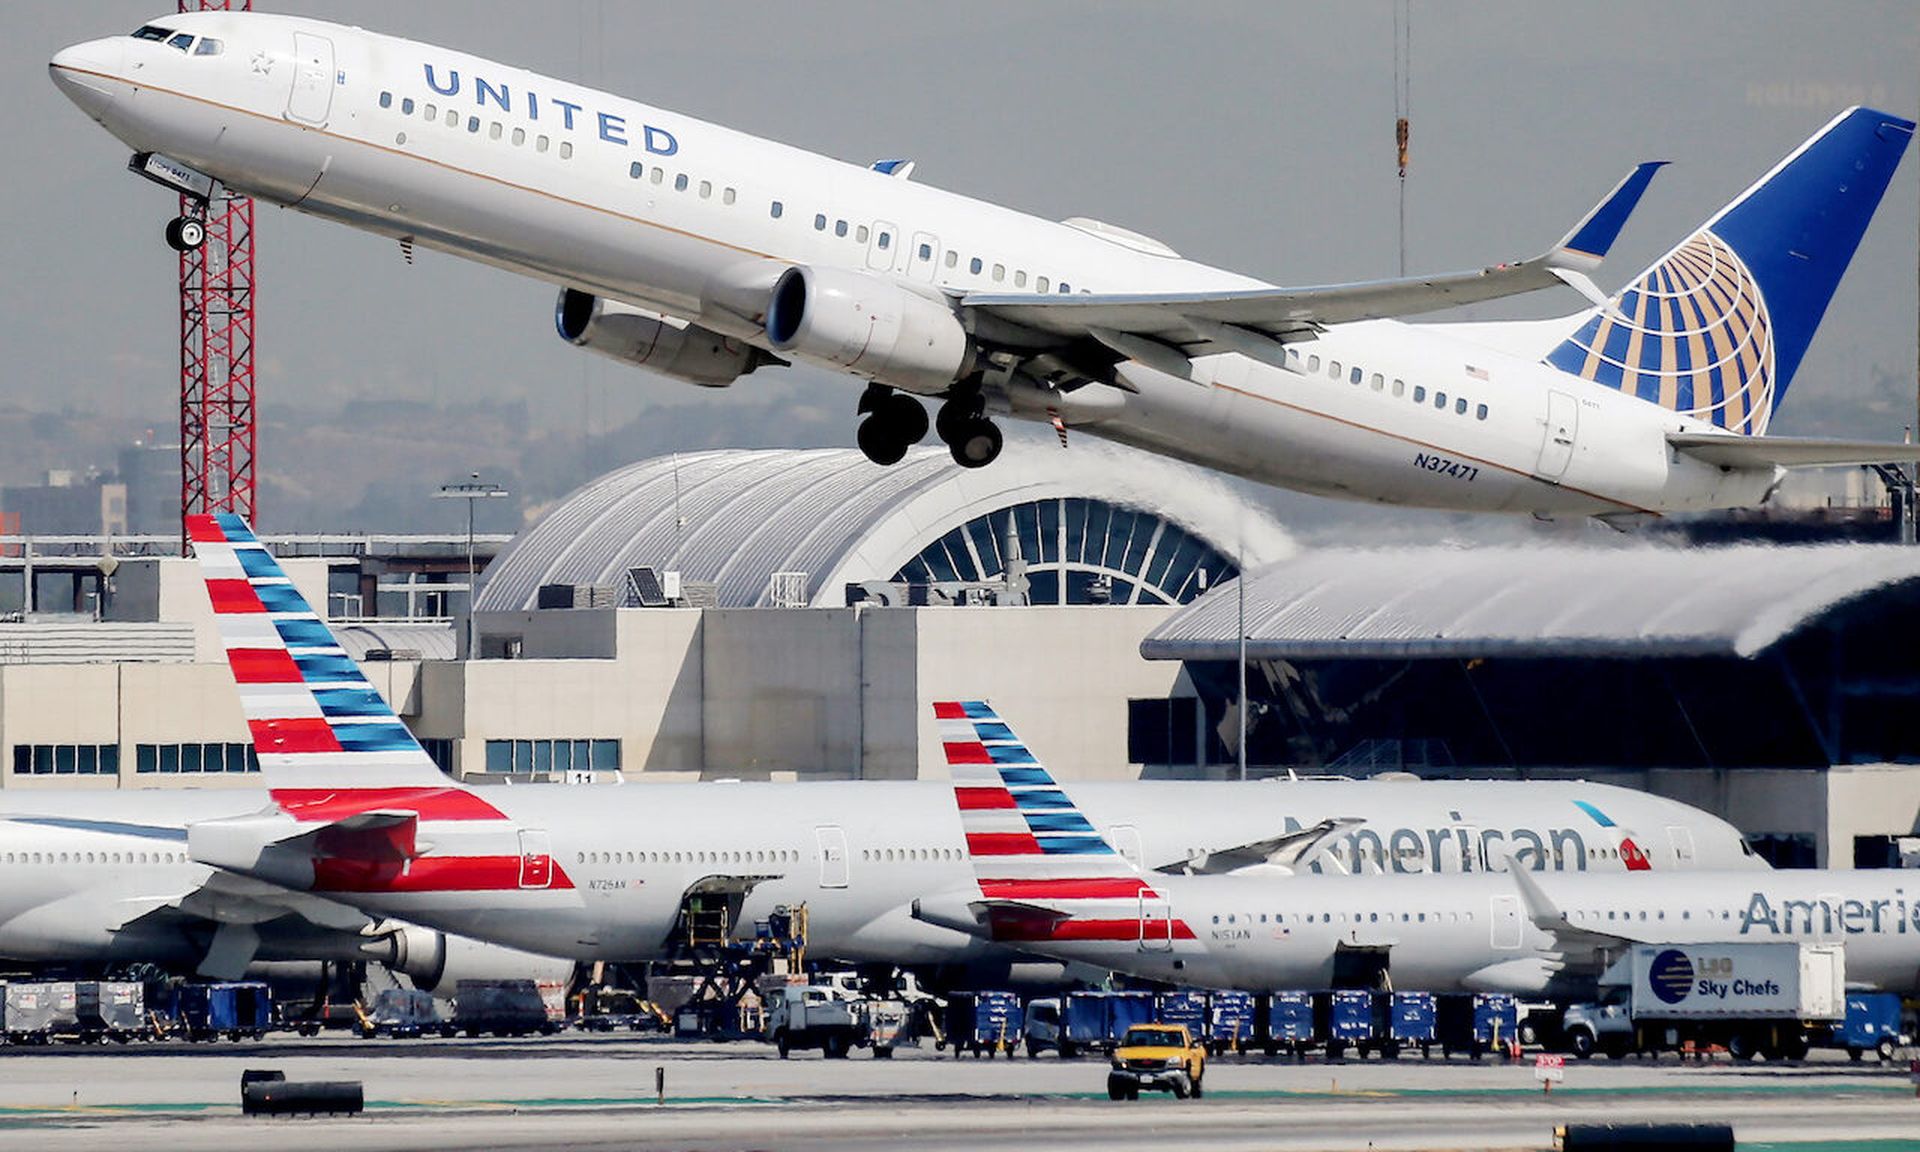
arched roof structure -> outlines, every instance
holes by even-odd
[[[1059,501],[1062,523],[1084,506],[1086,531],[1125,524],[1128,540],[1069,549],[1068,566],[1107,574],[1138,567],[1143,584],[1150,571],[1149,544],[1192,537],[1182,556],[1190,564],[1198,547],[1260,565],[1292,553],[1291,540],[1275,520],[1214,474],[1110,444],[1081,440],[1070,449],[1011,452],[984,470],[961,470],[943,450],[919,449],[893,468],[877,468],[855,450],[716,450],[654,458],[610,472],[568,495],[507,546],[486,569],[476,608],[481,612],[532,610],[545,584],[624,586],[628,569],[642,565],[714,585],[720,606],[770,606],[773,573],[794,573],[809,606],[843,606],[848,582],[915,578],[913,566],[948,537],[982,521],[1003,526],[1017,519],[1016,507]],[[1190,578],[1168,592],[1142,590],[1141,602],[1190,601],[1205,582]],[[992,569],[987,548],[970,553],[980,569]],[[980,579],[999,575],[984,570],[941,578]],[[1140,514],[1126,517],[1103,513],[1104,508]],[[941,577],[938,560],[924,570]],[[1160,582],[1172,582],[1163,563]]]

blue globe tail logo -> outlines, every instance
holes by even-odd
[[[1677,949],[1668,949],[1656,954],[1648,969],[1648,983],[1653,993],[1662,1001],[1670,1005],[1678,1004],[1688,997],[1694,982],[1695,970],[1690,958],[1685,952]]]

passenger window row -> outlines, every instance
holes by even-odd
[[[4,864],[178,864],[190,862],[185,852],[116,851],[112,852],[71,852],[9,851],[4,854]]]
[[[637,160],[630,164],[629,177],[634,180],[649,179],[651,184],[659,186],[665,182],[666,172],[658,166],[650,168]],[[691,186],[690,177],[684,173],[678,173],[673,178],[672,187],[677,192],[687,192]],[[698,186],[698,195],[703,200],[712,198],[714,187],[710,180],[700,180]],[[737,195],[735,188],[726,187],[721,190],[721,202],[730,207],[736,203]]]
[[[1361,366],[1353,365],[1344,371],[1341,361],[1329,359],[1326,364],[1328,377],[1335,380],[1347,379],[1355,387],[1367,382],[1373,392],[1382,393],[1388,392],[1388,383],[1383,374],[1376,372],[1369,375]],[[1290,347],[1285,350],[1289,367],[1304,375],[1316,375],[1321,371],[1322,359],[1318,354],[1303,356],[1298,348]],[[1456,395],[1452,398],[1451,407],[1455,415],[1466,415],[1471,407],[1477,420],[1483,421],[1489,418],[1490,410],[1486,403],[1472,403],[1467,398]],[[1431,400],[1436,410],[1445,411],[1450,407],[1448,392],[1434,389]],[[1424,385],[1415,385],[1412,390],[1412,401],[1416,404],[1427,404],[1429,391]],[[1404,380],[1396,378],[1391,381],[1391,395],[1395,398],[1406,397],[1407,386]]]
[[[1344,912],[1332,913],[1294,913],[1290,921],[1286,913],[1229,913],[1212,915],[1212,924],[1219,925],[1253,924],[1326,923],[1353,924],[1396,923],[1396,913],[1362,912],[1355,911],[1351,916]],[[1471,911],[1464,912],[1454,911],[1443,913],[1436,911],[1431,913],[1433,923],[1473,923],[1476,915]],[[1427,923],[1430,914],[1426,912],[1403,912],[1397,913],[1397,923]]]
[[[961,859],[962,852],[956,848],[921,848],[885,848],[861,849],[861,856],[863,860],[874,862],[899,862]]]
[[[609,851],[575,852],[577,864],[729,864],[794,863],[800,861],[800,852],[792,849],[767,850],[659,851]]]
[[[427,123],[443,123],[446,127],[458,129],[463,125],[463,114],[456,108],[446,108],[443,119],[438,106],[431,102],[416,102],[412,97],[401,97],[397,101],[400,115],[413,117],[417,109]],[[467,115],[464,119],[464,128],[470,134],[479,135],[484,124],[489,140],[509,140],[514,147],[527,145],[530,135],[523,127],[514,127],[509,131],[500,121],[483,121],[479,116]],[[537,134],[530,136],[536,153],[545,154],[554,148],[554,141],[547,134]],[[572,158],[574,150],[572,141],[560,140],[557,149],[558,157],[563,160]],[[393,109],[397,99],[391,91],[382,91],[377,101],[382,109]],[[397,134],[396,144],[405,144],[407,137],[404,131]]]

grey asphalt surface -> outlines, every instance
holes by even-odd
[[[1392,1149],[1547,1148],[1555,1125],[1586,1122],[1732,1122],[1742,1145],[1795,1144],[1811,1149],[1851,1140],[1874,1152],[1920,1148],[1920,1105],[1904,1065],[1851,1064],[1831,1053],[1802,1066],[1569,1061],[1564,1083],[1543,1096],[1531,1065],[1410,1060],[1329,1065],[1221,1058],[1209,1070],[1205,1100],[1180,1102],[1161,1096],[1119,1105],[1105,1100],[1103,1062],[956,1058],[926,1048],[880,1062],[864,1054],[833,1062],[808,1052],[782,1062],[764,1044],[675,1042],[655,1038],[564,1036],[535,1040],[357,1042],[342,1038],[276,1038],[249,1045],[137,1045],[124,1048],[0,1048],[0,1148],[406,1150],[471,1148],[696,1149],[1030,1148]],[[276,1068],[295,1080],[359,1080],[365,1085],[368,1113],[352,1119],[248,1119],[238,1113],[238,1082],[245,1068]],[[666,1104],[655,1102],[655,1069],[666,1072]]]

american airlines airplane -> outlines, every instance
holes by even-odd
[[[255,812],[271,802],[263,792],[246,790],[125,791],[0,791],[0,959],[33,963],[79,965],[144,963],[218,979],[238,979],[257,961],[381,962],[427,991],[451,990],[460,978],[566,977],[553,960],[366,915],[341,903],[213,870],[189,859],[188,823]]]
[[[1915,459],[1920,447],[1764,436],[1913,132],[1911,121],[1861,107],[1841,114],[1620,292],[1606,298],[1589,279],[1658,165],[1642,165],[1556,247],[1536,258],[1460,274],[1290,289],[1183,259],[1161,242],[1097,220],[1048,221],[912,181],[910,162],[853,165],[449,49],[299,17],[242,13],[168,14],[127,34],[71,46],[51,60],[52,79],[74,103],[133,150],[133,170],[203,201],[220,187],[558,284],[557,327],[574,344],[695,383],[721,387],[767,363],[804,362],[866,378],[858,441],[872,461],[890,465],[933,428],[962,467],[986,466],[1002,451],[995,414],[1046,421],[1276,485],[1352,499],[1449,509],[1628,518],[1763,502],[1788,467]],[[1574,286],[1593,306],[1562,320],[1514,324],[1408,325],[1403,317],[1558,285]],[[191,213],[167,228],[176,248],[201,243],[203,223]]]
[[[452,781],[436,767],[239,516],[190,516],[187,523],[272,801],[254,812],[191,823],[187,850],[199,864],[481,940],[584,960],[643,960],[665,952],[690,894],[726,899],[741,935],[779,906],[807,905],[810,953],[852,962],[988,968],[1012,955],[969,933],[913,917],[914,900],[974,883],[968,843],[949,785],[938,782],[750,783],[472,787]],[[1093,783],[1078,788],[1088,818],[1142,866],[1210,871],[1248,860],[1291,859],[1333,838],[1357,871],[1374,865],[1395,873],[1476,871],[1511,851],[1540,871],[1612,872],[1761,867],[1733,827],[1696,809],[1640,793],[1580,782],[1314,781],[1251,783]]]
[[[1197,877],[1176,868],[1150,875],[1114,849],[985,703],[967,703],[941,722],[975,880],[961,890],[922,899],[913,910],[917,917],[1038,954],[1158,981],[1200,987],[1263,990],[1391,986],[1440,992],[1468,990],[1565,997],[1591,996],[1607,967],[1633,944],[1705,944],[1745,941],[1844,942],[1849,984],[1905,993],[1920,991],[1920,884],[1900,871],[1706,869],[1656,879],[1642,874],[1549,872],[1527,867],[1523,853],[1507,869],[1412,876],[1315,877],[1257,865],[1228,875]]]

